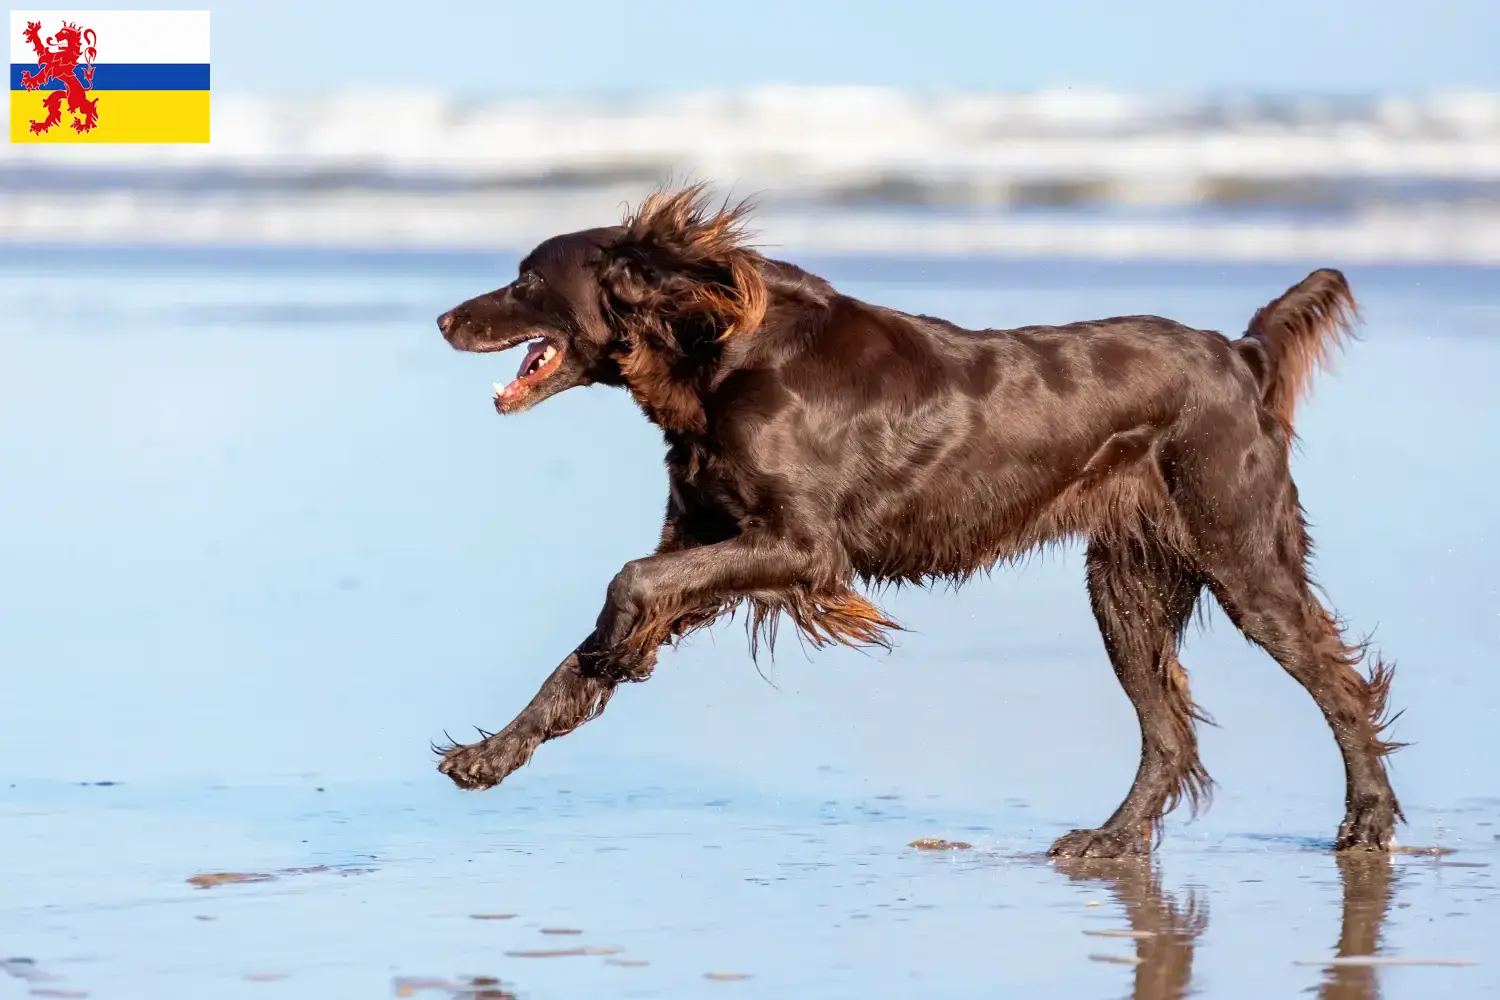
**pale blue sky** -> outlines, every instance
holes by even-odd
[[[933,89],[1028,89],[1059,86],[1091,86],[1151,92],[1231,91],[1418,92],[1454,88],[1500,89],[1500,0],[1029,0],[922,0],[765,0],[725,3],[702,0],[497,0],[419,4],[378,0],[355,4],[293,0],[228,0],[213,5],[214,87],[223,92],[324,93],[339,86],[416,87],[479,95],[636,92],[735,87],[765,83],[866,83]],[[139,1],[94,3],[91,7],[140,7]],[[201,7],[203,2],[158,3],[152,7]]]

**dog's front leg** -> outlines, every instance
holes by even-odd
[[[525,764],[541,743],[569,732],[601,713],[618,683],[582,667],[579,650],[575,650],[550,675],[525,709],[504,729],[473,744],[438,748],[444,754],[438,769],[462,788],[479,789],[491,787]]]
[[[658,648],[682,630],[696,626],[751,595],[785,590],[797,586],[812,586],[819,577],[819,562],[808,549],[775,538],[742,536],[731,540],[658,554],[629,562],[612,580],[590,644],[582,652],[586,666],[592,666],[603,675],[620,680],[643,680],[651,673]]]
[[[502,730],[474,744],[445,747],[439,769],[462,788],[490,788],[527,762],[541,743],[565,734],[600,715],[619,682],[645,680],[653,669],[659,646],[684,630],[704,624],[718,612],[753,592],[779,589],[807,581],[810,564],[806,548],[739,539],[689,549],[663,552],[629,563],[613,578],[594,633],[558,666],[524,710]]]

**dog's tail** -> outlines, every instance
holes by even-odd
[[[1334,350],[1354,336],[1354,326],[1359,316],[1358,306],[1342,272],[1320,268],[1255,313],[1244,336],[1234,343],[1238,352],[1254,372],[1261,389],[1263,403],[1283,426],[1289,447],[1293,439],[1293,418],[1297,402],[1308,392],[1315,370],[1328,367]]]

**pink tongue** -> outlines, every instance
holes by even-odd
[[[518,381],[526,376],[533,363],[539,359],[546,351],[549,343],[545,340],[540,340],[532,344],[522,361],[517,376]]]

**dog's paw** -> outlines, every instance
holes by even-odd
[[[1334,846],[1335,851],[1378,853],[1388,852],[1394,840],[1396,813],[1395,805],[1389,801],[1376,801],[1362,806],[1351,807],[1341,824]]]
[[[535,749],[536,743],[502,732],[477,743],[450,747],[444,751],[438,769],[461,788],[473,790],[487,789],[498,784],[506,777],[527,763]]]
[[[1079,858],[1110,859],[1140,856],[1149,853],[1149,845],[1142,843],[1138,836],[1102,829],[1083,829],[1072,831],[1055,841],[1048,851],[1048,857],[1075,859]]]

